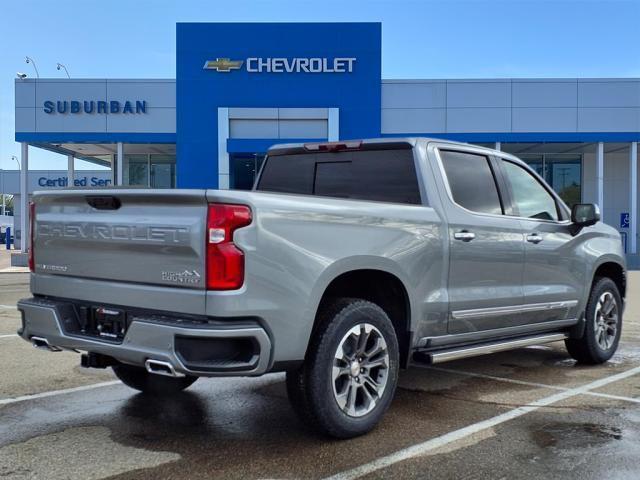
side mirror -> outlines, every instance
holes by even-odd
[[[571,221],[575,226],[582,227],[590,226],[596,224],[600,219],[600,211],[598,205],[594,204],[576,204],[572,206]]]

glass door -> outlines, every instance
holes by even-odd
[[[264,154],[258,153],[253,154],[233,154],[230,159],[231,167],[231,176],[230,189],[247,190],[252,190],[257,172],[259,171],[264,160]]]

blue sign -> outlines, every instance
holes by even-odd
[[[177,180],[179,188],[218,188],[218,149],[227,147],[218,137],[218,108],[338,108],[340,139],[380,137],[381,130],[381,23],[177,23],[177,63],[176,67],[177,137]],[[319,140],[323,139],[235,139],[245,141],[248,149],[259,140],[265,145],[290,141]]]
[[[47,114],[96,114],[146,114],[147,104],[146,100],[126,101],[122,102],[118,101],[102,101],[86,100],[82,101],[74,100],[60,100],[56,101],[48,100],[43,102],[43,111]]]
[[[620,228],[629,228],[630,224],[630,214],[627,212],[623,213],[621,213],[620,218]]]

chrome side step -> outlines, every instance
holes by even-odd
[[[494,353],[528,346],[548,343],[565,340],[569,336],[564,333],[555,333],[551,334],[539,335],[499,341],[447,349],[431,352],[416,352],[417,355],[431,364],[435,364],[471,357]]]

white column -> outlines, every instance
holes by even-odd
[[[29,237],[28,226],[28,196],[28,144],[22,141],[21,146],[21,161],[20,184],[20,210],[21,246],[20,253],[26,253],[28,248],[28,241]]]
[[[218,189],[230,189],[230,158],[227,149],[227,141],[230,135],[229,116],[229,108],[223,107],[219,107],[217,113],[218,135]]]
[[[501,142],[495,142],[495,150],[500,151],[501,151]]]
[[[637,209],[638,202],[637,191],[638,169],[638,142],[632,142],[630,146],[630,170],[629,174],[630,190],[630,205],[629,214],[630,218],[629,231],[629,239],[628,252],[631,254],[637,254],[637,238],[638,234]]]
[[[68,187],[73,187],[75,186],[74,181],[75,177],[74,164],[74,156],[72,155],[68,155],[68,171],[67,175],[68,179]]]
[[[116,170],[116,175],[115,182],[117,186],[123,185],[123,175],[124,167],[123,169],[124,161],[124,150],[122,142],[117,142],[117,152],[115,168]]]
[[[328,111],[328,141],[339,141],[339,108],[329,108]]]
[[[604,220],[604,143],[599,141],[597,145],[596,164],[596,193],[597,203],[600,209],[602,216]]]

